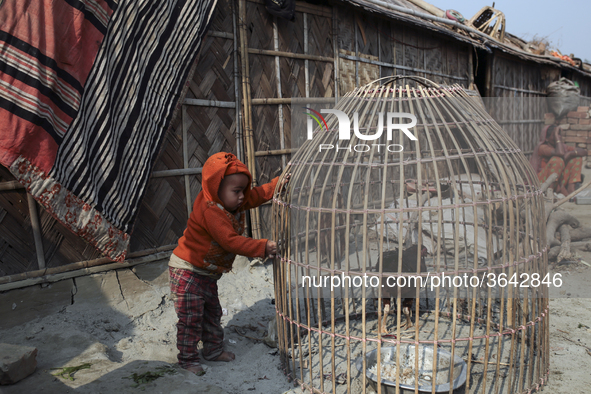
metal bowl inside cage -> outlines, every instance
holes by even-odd
[[[432,393],[432,385],[435,384],[435,393],[446,393],[450,392],[451,353],[438,348],[437,355],[436,376],[433,380],[433,346],[419,345],[419,369],[418,373],[419,379],[419,392]],[[460,394],[464,393],[467,371],[467,364],[460,358],[455,355],[453,366],[453,394]],[[377,391],[377,348],[366,354],[366,369],[365,373],[372,387]],[[401,344],[400,363],[404,369],[409,368],[413,371],[410,375],[415,376],[414,369],[415,345],[409,344]],[[381,348],[382,370],[396,366],[396,346]],[[396,379],[394,374],[383,371],[381,375],[381,381],[382,385],[381,392],[387,394],[392,394],[396,392]],[[415,392],[415,385],[413,380],[412,384],[399,383],[400,394],[409,394]],[[363,360],[360,356],[356,361],[356,367],[361,373],[363,369]]]

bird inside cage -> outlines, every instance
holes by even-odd
[[[419,253],[419,245],[413,244],[402,251],[402,262],[401,273],[417,273],[417,262],[420,257],[420,273],[426,273],[427,269],[425,261],[427,250],[426,246],[421,246],[420,251],[420,256],[416,255]],[[400,292],[402,311],[406,319],[405,330],[411,328],[413,325],[411,317],[412,309],[416,295],[416,288],[415,283],[411,284],[407,276],[406,286],[401,286]],[[395,286],[391,286],[393,282],[384,287],[387,297],[382,298],[383,313],[380,332],[383,334],[388,334],[387,325],[387,319],[391,309],[391,296],[395,299],[398,297],[398,290]],[[398,249],[383,252],[383,257],[382,272],[386,275],[394,275],[398,272],[399,258]]]

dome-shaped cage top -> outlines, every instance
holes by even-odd
[[[544,202],[536,174],[519,148],[485,110],[480,98],[469,94],[460,86],[444,87],[419,77],[391,77],[378,80],[350,92],[333,108],[314,111],[319,125],[293,156],[282,176],[290,175],[289,188],[274,197],[274,239],[281,241],[280,261],[276,266],[276,293],[281,324],[285,334],[282,345],[290,358],[285,360],[294,377],[308,387],[326,389],[321,379],[306,377],[306,373],[316,374],[311,357],[307,367],[294,361],[293,355],[305,334],[311,342],[314,335],[321,349],[323,334],[334,344],[341,337],[348,345],[343,357],[349,360],[363,356],[363,367],[373,342],[379,351],[385,343],[400,345],[405,343],[401,332],[407,299],[423,299],[406,305],[414,314],[416,333],[407,343],[447,343],[452,354],[472,352],[474,340],[484,340],[488,359],[490,339],[495,335],[510,341],[503,349],[511,357],[536,365],[536,369],[511,366],[504,376],[516,376],[521,388],[543,383],[548,362],[539,362],[547,333],[540,335],[531,327],[542,321],[547,327],[547,286],[500,286],[496,278],[502,273],[507,279],[538,275],[541,281],[547,272]],[[384,286],[386,276],[400,277],[412,275],[424,277],[463,277],[465,282],[449,282],[450,286]],[[374,300],[396,298],[394,323],[382,321],[383,312]],[[520,346],[511,346],[521,329],[529,340]],[[332,349],[332,363],[324,367],[334,374],[338,350]],[[451,326],[443,330],[437,328],[443,316],[449,318]],[[479,387],[497,384],[484,374]],[[395,340],[383,335],[396,326]],[[346,277],[363,279],[363,283],[343,282]],[[474,332],[480,325],[487,327],[481,337]],[[364,346],[356,351],[350,346],[356,340]],[[349,383],[356,375],[347,367]],[[463,339],[468,345],[460,351],[458,345]],[[468,356],[468,373],[475,368]],[[483,280],[468,283],[473,275]],[[423,334],[423,329],[433,326],[429,334]],[[465,330],[458,329],[457,322],[463,322]],[[375,326],[368,326],[372,313]],[[501,379],[501,369],[497,369],[496,378]],[[503,340],[498,339],[496,346],[502,347]],[[367,277],[376,279],[368,285]]]
[[[420,87],[395,86],[399,76],[376,81],[353,91],[343,98],[334,109],[345,112],[350,120],[350,140],[340,139],[338,116],[325,115],[326,127],[316,129],[313,139],[306,141],[290,161],[285,173],[291,173],[289,194],[276,196],[275,203],[290,207],[289,235],[284,232],[279,238],[290,241],[290,260],[309,265],[314,260],[323,268],[337,267],[361,271],[364,267],[353,265],[348,256],[378,245],[380,250],[395,249],[421,243],[440,264],[439,272],[451,269],[470,270],[479,268],[500,269],[541,258],[545,243],[543,202],[537,177],[524,155],[511,139],[487,113],[476,97],[468,95],[461,86],[441,87],[425,79],[412,77]],[[364,240],[347,241],[346,234],[365,234]],[[377,264],[369,255],[366,268]],[[412,127],[388,127],[414,123]],[[314,255],[301,260],[301,253]]]

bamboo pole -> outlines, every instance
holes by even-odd
[[[259,151],[255,152],[255,156],[258,157],[276,155],[284,155],[296,153],[298,149],[297,148],[293,148],[291,149],[270,150],[264,151]]]
[[[331,57],[320,56],[314,55],[301,54],[276,50],[267,50],[251,48],[248,48],[248,53],[253,54],[270,56],[283,57],[295,59],[310,60],[317,61],[330,62],[334,62],[334,59]]]
[[[284,122],[283,108],[283,104],[279,104],[278,109],[278,123],[279,129],[280,149],[285,149]],[[281,70],[280,63],[280,59],[279,55],[275,55],[276,76],[277,82],[277,94],[278,98],[282,98]],[[273,23],[273,28],[274,48],[277,53],[279,53],[279,43],[277,23],[277,18],[278,17],[274,16]],[[282,169],[286,168],[286,163],[285,156],[281,156]]]
[[[184,105],[189,105],[209,107],[232,108],[236,108],[237,106],[236,102],[225,101],[209,100],[189,98],[185,98],[183,102]]]
[[[20,183],[19,181],[15,180],[11,181],[8,181],[0,183],[0,192],[5,191],[11,191],[16,190],[25,189],[25,186]]]
[[[234,88],[236,108],[236,114],[235,118],[236,126],[236,156],[240,161],[245,162],[242,131],[242,114],[240,102],[240,98],[239,77],[240,73],[238,65],[238,58],[239,54],[238,47],[238,33],[236,15],[236,3],[232,1],[233,34],[233,55],[234,77]]]
[[[197,168],[188,168],[180,169],[166,170],[153,172],[152,176],[153,178],[168,177],[177,176],[196,175],[202,173],[202,166]]]
[[[551,210],[558,208],[558,207],[567,202],[572,198],[585,189],[591,185],[591,180],[588,181],[584,183],[581,187],[562,199],[555,203],[551,208]]]
[[[304,45],[304,54],[308,56],[308,17],[307,13],[303,13],[303,23]],[[309,69],[309,59],[305,59],[304,63],[305,81],[305,97],[309,99],[310,93]]]
[[[29,286],[37,284],[53,282],[64,279],[112,269],[124,268],[146,262],[166,258],[177,245],[173,244],[151,249],[131,253],[127,255],[127,259],[121,263],[115,263],[110,259],[105,257],[92,260],[78,262],[57,267],[49,268],[8,276],[0,277],[0,292]]]
[[[290,104],[294,105],[299,104],[315,104],[334,103],[335,99],[334,97],[326,97],[324,98],[257,98],[251,99],[251,104],[254,105],[282,104]]]
[[[441,18],[445,17],[445,12],[442,10],[422,0],[407,0],[409,1],[415,5],[423,9],[436,16]]]
[[[251,94],[251,86],[249,70],[248,49],[248,36],[246,24],[246,0],[239,0],[239,23],[241,51],[241,63],[242,79],[243,95],[244,117],[244,128],[245,132],[247,165],[252,175],[252,185],[254,188],[257,184],[256,168],[254,152],[255,153],[252,119]],[[254,208],[251,212],[251,231],[253,238],[260,238],[260,213],[258,208]]]
[[[232,34],[227,32],[215,31],[209,31],[207,34],[207,36],[214,37],[230,39],[232,39],[234,38]]]
[[[142,257],[122,263],[114,263],[95,266],[67,272],[44,276],[37,278],[27,279],[17,282],[0,285],[0,291],[5,291],[37,285],[45,283],[52,283],[67,279],[69,279],[117,269],[128,268],[141,264],[151,262],[168,258],[172,252],[168,251]]]
[[[181,114],[182,132],[182,138],[183,144],[182,148],[183,154],[183,165],[185,170],[189,168],[188,145],[188,131],[189,125],[191,121],[188,116],[186,112],[186,106],[183,105]],[[190,179],[189,174],[184,174],[185,187],[185,191],[187,214],[187,218],[189,218],[192,210],[192,203],[190,187]]]
[[[33,232],[35,246],[38,264],[38,267],[40,270],[45,268],[46,264],[44,254],[42,239],[41,228],[38,215],[37,206],[35,200],[31,194],[27,193],[27,197],[30,216],[31,224]]]
[[[365,58],[358,55],[354,56],[341,53],[338,55],[340,59],[341,58],[353,61],[392,68],[410,71],[432,75],[439,76],[452,79],[461,80],[468,80],[468,77],[464,77],[445,74],[440,73],[426,69],[420,69],[412,67],[404,66],[386,62],[375,60]]]
[[[335,100],[334,101],[335,105],[337,104],[339,96],[340,70],[339,54],[338,41],[338,30],[337,26],[338,16],[338,7],[333,7],[332,20],[332,31],[333,49],[334,65],[333,67]]]

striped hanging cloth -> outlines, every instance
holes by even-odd
[[[217,0],[0,0],[0,142],[0,161],[55,218],[113,260],[123,261],[134,222],[162,141],[183,96]]]

